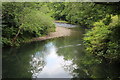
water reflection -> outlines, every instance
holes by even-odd
[[[36,78],[39,72],[43,70],[41,69],[43,69],[45,65],[44,56],[42,56],[40,52],[35,53],[37,54],[31,56],[32,60],[30,61],[31,69],[31,73],[33,73],[32,77],[35,78]]]
[[[81,33],[77,33],[71,37],[56,38],[56,39],[39,42],[35,42],[27,44],[22,45],[21,47],[14,48],[7,48],[3,49],[3,56],[2,54],[3,62],[3,66],[2,64],[3,70],[3,78],[45,78],[72,78],[76,80],[76,78],[92,78],[90,79],[99,78],[106,78],[109,80],[111,80],[115,78],[120,78],[120,63],[113,62],[109,63],[106,59],[102,58],[97,58],[96,56],[88,54],[85,52],[81,37]],[[83,31],[82,29],[81,32]]]
[[[48,42],[50,43],[45,44],[45,47],[42,51],[35,53],[34,57],[32,57],[32,61],[30,61],[30,66],[31,64],[32,68],[31,72],[33,72],[33,77],[36,78],[34,77],[39,78],[68,78],[73,77],[68,73],[70,72],[65,71],[63,67],[63,65],[70,63],[72,63],[72,61],[64,61],[64,57],[62,56],[58,56],[57,53],[57,48],[53,42]],[[45,55],[44,57],[40,55],[43,55],[41,54]]]

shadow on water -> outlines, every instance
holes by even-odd
[[[99,59],[92,55],[88,54],[85,52],[82,40],[84,30],[79,28],[79,29],[81,32],[72,33],[74,34],[69,37],[65,37],[48,40],[45,41],[28,43],[16,48],[12,47],[13,48],[4,48],[3,51],[3,57],[2,55],[3,61],[3,78],[71,78],[71,80],[75,80],[81,78],[84,80],[86,80],[90,79],[91,80],[95,80],[95,78],[104,78],[108,80],[111,80],[115,78],[119,78],[120,76],[120,67],[119,63],[109,63],[105,60],[103,59]],[[76,30],[78,30],[78,28],[73,28]]]

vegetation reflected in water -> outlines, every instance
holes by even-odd
[[[7,49],[9,48],[3,49],[3,77],[6,78],[32,78],[30,77],[36,78],[34,77],[41,78],[106,78],[110,79],[118,77],[120,77],[120,71],[119,67],[120,67],[119,63],[108,63],[107,60],[100,58],[96,58],[94,55],[86,54],[83,46],[81,36],[82,38],[82,33],[80,33],[85,30],[81,30],[81,32],[78,32],[73,34],[72,36],[68,37],[59,38],[45,41],[28,43],[29,44],[24,44],[23,46],[15,48],[13,48]]]

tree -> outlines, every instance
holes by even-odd
[[[47,12],[49,11],[49,8],[46,12],[44,9],[45,8],[46,10],[46,7],[42,7],[45,5],[42,3],[26,2],[22,3],[18,2],[14,3],[15,2],[6,3],[6,2],[2,4],[3,12],[2,16],[3,23],[2,21],[3,26],[1,27],[3,27],[3,31],[1,32],[3,32],[2,37],[3,35],[3,44],[8,45],[14,45],[14,44],[16,45],[27,40],[32,38],[33,37],[41,36],[45,34],[47,34],[52,31],[54,31],[55,27],[54,22],[53,24],[53,20]]]

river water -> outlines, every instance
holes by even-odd
[[[92,78],[90,79],[97,78],[106,78],[110,79],[112,78],[116,78],[120,77],[120,65],[115,63],[109,63],[105,60],[103,59],[99,59],[92,55],[88,54],[86,54],[84,47],[82,38],[84,33],[84,29],[80,27],[77,27],[77,26],[69,24],[69,27],[71,25],[73,30],[77,31],[73,33],[71,33],[72,35],[68,37],[65,37],[48,40],[44,41],[40,41],[23,44],[22,46],[18,47],[7,48],[3,48],[3,56],[2,54],[3,60],[3,67],[2,65],[3,71],[3,78]],[[58,23],[60,24],[56,24],[56,25],[66,27],[68,24]]]

